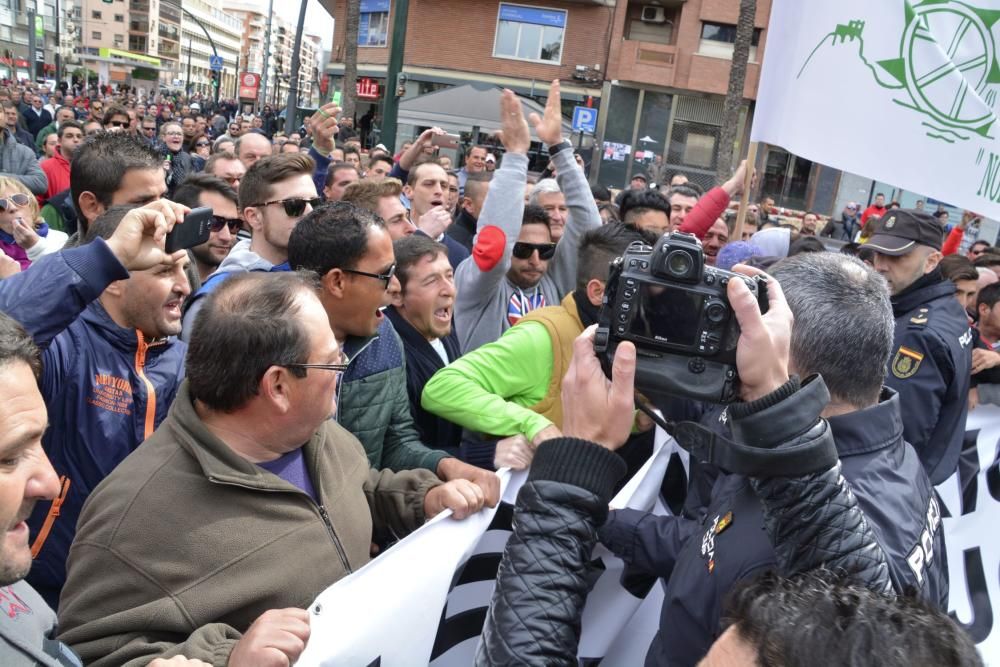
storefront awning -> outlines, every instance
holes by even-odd
[[[501,129],[500,111],[501,89],[493,85],[471,83],[445,89],[402,101],[399,106],[398,123],[425,127],[438,126],[451,133],[469,132],[473,127],[478,127],[482,133],[492,133]],[[530,99],[520,97],[525,116],[533,112],[543,115],[545,107]],[[563,121],[563,136],[571,136],[572,125]]]

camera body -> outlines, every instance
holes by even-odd
[[[691,234],[674,232],[660,238],[653,248],[641,243],[632,243],[623,256],[612,262],[595,339],[595,349],[609,378],[614,354],[620,341],[632,341],[637,349],[636,389],[654,402],[666,396],[678,396],[716,403],[729,403],[737,397],[738,377],[736,366],[736,349],[740,328],[728,301],[727,287],[730,280],[742,280],[756,296],[763,313],[767,307],[765,281],[705,265],[700,241]]]

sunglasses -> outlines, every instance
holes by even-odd
[[[129,126],[129,121],[111,121],[107,124],[111,127],[116,128],[124,128]]]
[[[376,279],[383,281],[385,286],[384,289],[387,290],[391,281],[395,274],[396,268],[396,264],[392,264],[386,274],[378,274],[351,269],[340,269],[344,272]]]
[[[234,234],[239,231],[242,225],[242,221],[238,218],[230,218],[214,215],[213,214],[210,225],[210,229],[212,233],[216,233],[222,230],[222,228],[228,226],[230,232]]]
[[[320,197],[313,198],[291,198],[287,199],[270,201],[254,205],[254,207],[264,207],[275,204],[282,204],[287,215],[291,217],[298,217],[303,215],[307,204],[315,209],[324,202]]]
[[[206,147],[210,146],[210,143],[206,141],[200,141],[195,143],[196,148],[197,147]]]
[[[0,199],[0,211],[6,211],[11,206],[23,207],[29,203],[29,196],[21,193],[16,193],[9,197]]]
[[[153,132],[157,131],[155,126],[150,126],[152,127],[144,127],[142,128],[144,132]]]
[[[541,260],[550,260],[554,255],[556,247],[556,243],[546,243],[536,244],[524,242],[515,242],[513,249],[513,256],[519,259],[529,259],[536,250]]]

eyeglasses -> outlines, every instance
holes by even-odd
[[[291,217],[298,217],[303,215],[307,204],[315,209],[324,202],[320,197],[313,198],[291,198],[280,200],[275,200],[253,205],[253,207],[263,207],[275,204],[282,204],[287,215]]]
[[[19,207],[27,205],[29,201],[29,196],[21,193],[16,193],[6,198],[0,198],[0,211],[6,211],[11,205]]]
[[[213,215],[211,221],[210,228],[211,232],[216,233],[222,230],[223,227],[228,226],[230,232],[234,233],[238,232],[242,225],[242,220],[238,218],[229,218]]]
[[[345,372],[348,368],[349,364],[284,364],[280,366],[292,370],[300,369],[306,372],[308,369],[327,370],[340,373]],[[303,371],[303,377],[306,374]]]
[[[519,259],[529,259],[537,249],[540,260],[550,260],[554,255],[556,247],[556,243],[544,243],[538,244],[523,242],[515,242],[513,249],[513,256]]]
[[[183,132],[179,131],[171,131],[163,133],[165,137],[184,137]]]
[[[199,141],[195,143],[196,148],[197,147],[208,147],[212,144],[206,141]]]
[[[394,263],[385,274],[378,274],[351,269],[341,269],[343,272],[372,278],[380,280],[384,282],[385,288],[387,290],[396,270],[396,264]]]
[[[107,124],[111,127],[116,128],[124,128],[129,126],[130,122],[128,121],[116,121],[112,120]]]
[[[156,131],[156,127],[154,126],[145,126],[141,129],[145,132],[154,132]]]

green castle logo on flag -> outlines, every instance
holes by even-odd
[[[1000,10],[976,7],[953,0],[926,0],[917,4],[903,3],[905,18],[898,56],[871,63],[865,55],[864,21],[856,20],[838,26],[824,37],[805,61],[797,77],[801,77],[815,53],[830,39],[834,46],[857,42],[859,58],[871,71],[877,83],[885,89],[902,91],[893,101],[928,117],[922,124],[927,128],[927,136],[950,143],[969,140],[974,134],[991,139],[990,131],[998,120],[994,109],[1000,84],[1000,64],[992,30],[1000,19]],[[984,157],[980,149],[979,161]]]

